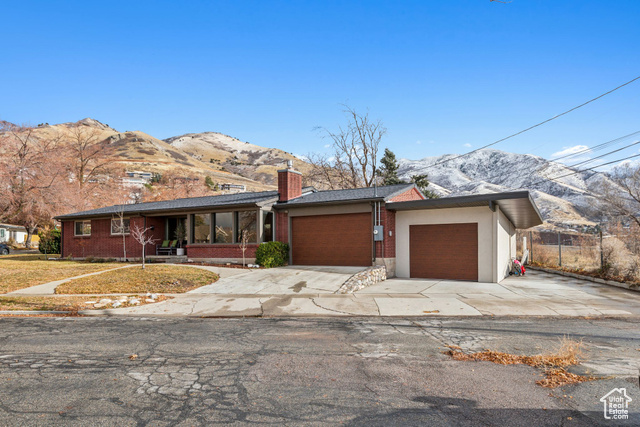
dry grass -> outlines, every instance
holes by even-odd
[[[76,313],[81,310],[96,309],[92,304],[87,304],[89,298],[84,296],[55,296],[49,297],[27,296],[18,296],[14,297],[4,296],[0,298],[0,310],[5,311],[34,311],[34,315],[39,311],[65,311],[71,313]],[[137,297],[141,303],[137,306],[146,304],[146,296],[132,295]],[[162,301],[168,298],[160,294],[157,299],[157,302]],[[125,303],[121,307],[130,306]]]
[[[148,265],[144,270],[137,266],[112,271],[97,275],[70,281],[61,285],[56,288],[56,294],[99,294],[122,293],[143,293],[147,292],[158,293],[182,293],[215,282],[219,278],[217,274],[198,268],[170,265]]]
[[[24,255],[15,255],[5,256],[0,258],[0,294],[9,292],[57,280],[89,273],[107,270],[124,265],[120,263],[92,263],[76,261],[59,260],[47,261],[44,259],[44,255],[26,254]]]
[[[593,380],[595,378],[577,375],[566,371],[567,367],[579,364],[583,356],[582,347],[582,343],[565,337],[561,341],[558,349],[554,353],[541,354],[532,356],[518,355],[490,350],[468,354],[463,353],[458,346],[448,346],[452,349],[447,352],[454,360],[465,361],[486,361],[504,365],[523,364],[542,369],[544,370],[546,378],[535,382],[536,384],[550,388],[554,388],[559,386]]]

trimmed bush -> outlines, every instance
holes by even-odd
[[[256,251],[256,263],[265,268],[279,267],[287,264],[288,262],[289,245],[278,241],[274,241],[272,242],[266,242],[259,245]]]
[[[58,229],[52,229],[48,231],[39,231],[38,234],[40,240],[38,248],[40,252],[44,254],[46,249],[46,254],[60,254],[61,242],[61,231]]]

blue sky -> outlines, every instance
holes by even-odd
[[[58,123],[93,117],[119,130],[141,130],[161,139],[190,132],[219,131],[249,142],[300,154],[324,150],[325,141],[313,129],[318,126],[333,128],[345,121],[340,104],[345,103],[384,122],[389,131],[383,143],[401,157],[414,158],[469,151],[551,117],[640,75],[640,2],[636,0],[605,1],[575,0],[550,1],[518,0],[503,4],[487,0],[433,1],[230,1],[24,2],[3,2],[0,36],[4,46],[0,61],[0,119],[21,123]],[[502,150],[549,156],[576,145],[591,146],[639,130],[640,81],[599,101],[526,134],[495,146]]]

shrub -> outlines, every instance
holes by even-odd
[[[256,263],[266,268],[279,267],[287,264],[288,260],[289,246],[288,244],[276,241],[271,242],[266,242],[259,245],[256,251]]]
[[[38,248],[40,253],[55,254],[61,254],[61,231],[58,229],[51,229],[47,231],[39,231],[38,234],[40,240]]]

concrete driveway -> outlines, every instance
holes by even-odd
[[[214,284],[180,295],[169,301],[132,308],[83,312],[89,315],[135,315],[226,317],[260,316],[264,317],[311,316],[574,316],[640,316],[640,293],[562,276],[528,270],[526,277],[511,277],[498,284],[435,280],[391,279],[351,294],[343,295],[334,293],[348,277],[361,269],[357,267],[287,267],[255,271],[224,269],[220,271],[221,279]]]
[[[501,315],[568,316],[595,316],[640,315],[640,293],[598,284],[591,282],[532,270],[528,270],[524,277],[509,277],[498,284],[440,280],[404,279],[391,279],[361,290],[357,292],[357,296],[374,298],[379,307],[381,315],[392,315],[401,311],[406,315],[423,315],[429,311],[451,315]]]
[[[356,273],[365,269],[365,267],[313,266],[288,266],[278,268],[249,270],[225,268],[219,269],[220,278],[216,283],[193,290],[190,294],[221,294],[244,295],[264,295],[275,294],[279,295],[300,294],[331,294],[336,292],[346,280]]]

